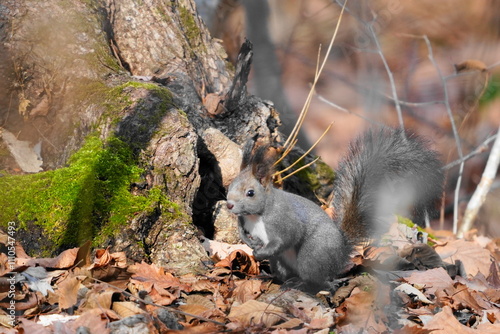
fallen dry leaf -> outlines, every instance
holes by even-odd
[[[483,248],[476,243],[460,239],[448,242],[445,246],[436,246],[436,252],[440,255],[442,259],[450,263],[455,263],[456,260],[460,260],[464,266],[465,272],[469,278],[475,277],[479,271],[486,277],[489,277],[491,262],[491,256],[489,251]]]
[[[236,287],[233,294],[235,300],[238,304],[242,304],[250,300],[253,300],[259,297],[261,293],[262,281],[258,280],[245,280],[236,282]]]
[[[0,329],[1,327],[8,328],[12,328],[13,326],[13,319],[11,318],[6,314],[2,314],[4,313],[0,314]]]
[[[486,64],[482,61],[474,59],[469,59],[457,64],[454,65],[454,66],[457,73],[476,70],[480,71],[484,71],[488,70]]]
[[[431,270],[413,272],[410,276],[403,279],[410,284],[424,286],[426,295],[435,294],[437,289],[444,289],[452,285],[453,281],[447,272],[442,268],[429,269]]]
[[[186,292],[190,292],[191,288],[187,285],[181,283],[179,279],[173,276],[171,273],[167,272],[162,268],[142,262],[142,263],[134,265],[129,267],[130,271],[135,272],[132,277],[134,280],[146,283],[154,284],[163,288],[167,288],[171,287],[180,289]]]
[[[21,318],[19,319],[20,323],[19,328],[20,329],[24,331],[24,333],[37,334],[51,334],[51,331],[47,328],[41,325],[29,320],[25,318]]]
[[[65,279],[58,283],[57,293],[59,297],[59,307],[61,310],[68,309],[77,303],[78,292],[81,287],[83,287],[80,280],[76,277],[70,274]]]
[[[455,284],[435,293],[440,303],[450,306],[453,309],[458,311],[460,310],[467,309],[479,315],[483,313],[483,310],[487,310],[493,308],[493,306],[486,298],[485,300],[484,294],[480,294],[464,285],[460,283],[455,283]]]
[[[208,93],[203,99],[203,104],[207,110],[208,114],[211,116],[215,116],[219,114],[224,111],[224,107],[223,103],[224,101],[220,95],[213,93]]]
[[[48,113],[50,107],[49,100],[48,96],[46,94],[42,99],[35,107],[30,110],[30,117],[41,116],[46,116]]]
[[[233,251],[240,250],[250,255],[253,255],[253,250],[248,245],[244,244],[230,244],[223,242],[207,239],[209,238],[204,238],[202,244],[204,248],[208,253],[211,258],[219,259],[223,259],[229,256]]]
[[[387,328],[385,324],[387,320],[383,308],[388,303],[377,299],[377,289],[372,289],[367,291],[355,288],[352,292],[350,297],[345,300],[336,310],[340,316],[337,323],[341,331],[347,331],[347,328],[343,329],[344,326],[348,325],[350,330],[355,330],[355,332],[363,331],[365,328],[368,333],[381,333],[387,331]]]
[[[112,258],[109,251],[109,247],[105,249],[97,249],[96,251],[95,258],[93,263],[95,268],[96,267],[101,267],[109,264]]]
[[[90,240],[88,240],[80,247],[77,253],[76,259],[75,260],[76,266],[81,268],[84,267],[88,267],[91,263],[90,256],[91,250],[91,246],[92,244]]]
[[[213,301],[206,297],[201,295],[189,295],[185,297],[186,303],[187,304],[195,304],[200,305],[207,309],[211,309],[215,308],[215,305]]]
[[[110,309],[112,304],[113,295],[118,293],[116,289],[112,288],[105,284],[95,284],[89,292],[87,293],[86,298],[84,305],[82,305],[81,309],[92,309],[96,308],[103,309]]]
[[[410,284],[405,283],[400,285],[393,290],[397,291],[401,291],[407,294],[408,295],[412,295],[416,296],[416,298],[422,302],[429,304],[433,304],[433,302],[428,299],[425,295],[416,288],[410,285]]]
[[[447,334],[452,333],[457,334],[476,333],[474,330],[463,325],[456,319],[450,307],[445,305],[442,310],[432,317],[430,321],[424,325],[424,329],[432,331],[432,334]]]
[[[304,325],[303,321],[297,318],[292,318],[285,322],[277,325],[273,326],[273,328],[282,329],[294,329],[300,327]]]
[[[118,316],[110,310],[105,310],[97,308],[86,311],[81,314],[79,318],[69,323],[68,326],[75,334],[80,326],[86,327],[90,333],[99,333],[106,334],[110,332],[110,331],[107,325],[111,320],[119,320]]]
[[[238,321],[245,327],[258,324],[262,324],[266,327],[270,327],[282,320],[287,319],[285,314],[281,308],[273,305],[254,300],[250,300],[240,305],[231,308],[228,318],[232,321]]]
[[[225,317],[224,313],[216,307],[215,303],[210,300],[206,297],[199,295],[186,296],[186,304],[178,307],[184,312],[191,314],[189,315],[185,315],[187,322],[190,322],[198,317],[208,318],[219,321],[224,321]]]
[[[109,265],[101,266],[91,269],[92,277],[98,280],[103,281],[111,281],[117,279],[122,273],[122,269],[108,264]]]
[[[136,291],[145,290],[152,299],[154,303],[161,305],[168,305],[180,297],[180,291],[191,292],[191,286],[181,283],[179,279],[167,272],[162,268],[142,262],[129,267],[129,270],[135,273],[130,280],[129,287],[132,291]]]
[[[144,313],[144,309],[143,311],[136,303],[128,301],[124,301],[126,302],[113,302],[112,309],[114,311],[123,318],[137,314]]]
[[[75,265],[75,262],[79,248],[73,248],[64,251],[55,258],[35,258],[33,259],[17,258],[18,265],[37,266],[41,266],[47,268],[64,269],[69,268]]]
[[[259,267],[253,256],[249,256],[245,251],[237,250],[230,253],[228,257],[215,264],[216,267],[226,267],[232,270],[237,270],[243,273],[250,275],[258,275],[260,272]]]

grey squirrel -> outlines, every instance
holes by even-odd
[[[427,217],[433,213],[434,207],[442,192],[443,175],[437,153],[428,149],[424,140],[413,133],[397,129],[384,129],[376,131],[368,131],[351,143],[347,154],[340,163],[334,180],[330,206],[335,210],[333,220],[318,205],[303,197],[275,188],[272,179],[274,159],[269,159],[268,146],[255,147],[252,141],[245,145],[240,173],[227,188],[227,208],[238,217],[239,233],[242,240],[251,247],[257,260],[269,259],[274,276],[284,282],[294,282],[298,288],[312,293],[332,287],[332,280],[338,278],[347,265],[354,245],[360,241],[378,236],[388,225],[388,221],[395,212],[409,215],[417,223],[422,225]]]

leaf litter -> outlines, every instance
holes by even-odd
[[[218,245],[219,250],[213,252],[214,266],[202,274],[177,276],[161,267],[144,262],[134,263],[126,258],[124,252],[112,252],[108,249],[96,249],[91,257],[90,243],[65,251],[53,258],[30,258],[18,243],[15,270],[9,271],[7,254],[0,254],[0,333],[74,333],[85,329],[87,333],[214,333],[218,332],[251,333],[328,333],[334,330],[340,333],[498,333],[500,329],[500,315],[499,242],[471,234],[465,239],[457,240],[449,237],[437,240],[434,245],[404,243],[381,246],[366,246],[358,250],[344,278],[340,279],[335,293],[323,292],[313,296],[294,289],[286,289],[272,281],[265,264],[257,262],[248,249],[241,247]],[[8,308],[11,299],[15,300],[15,323],[9,317]],[[15,275],[15,296],[10,295],[10,278]],[[221,259],[221,247],[231,250]],[[393,235],[388,239],[401,240],[400,236]]]

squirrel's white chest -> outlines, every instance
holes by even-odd
[[[247,232],[254,238],[257,238],[261,240],[264,245],[268,244],[269,240],[269,238],[266,231],[265,225],[261,217],[250,216],[246,216],[245,219],[244,227]]]

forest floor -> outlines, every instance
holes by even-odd
[[[66,250],[54,258],[30,258],[19,243],[9,242],[9,235],[2,232],[0,241],[6,249],[0,256],[2,270],[0,278],[0,333],[211,333],[222,332],[245,333],[361,333],[498,333],[500,329],[500,288],[499,267],[500,253],[498,242],[472,234],[463,239],[455,239],[448,233],[434,233],[440,237],[429,238],[434,247],[423,244],[411,244],[402,237],[395,223],[389,240],[402,240],[387,246],[367,246],[359,249],[352,257],[352,265],[335,294],[323,292],[313,296],[294,289],[285,289],[265,273],[266,263],[257,263],[245,245],[230,245],[208,240],[204,243],[215,264],[202,273],[176,276],[163,268],[145,262],[133,264],[122,252],[112,253],[107,249],[91,250],[90,242],[79,248]]]

